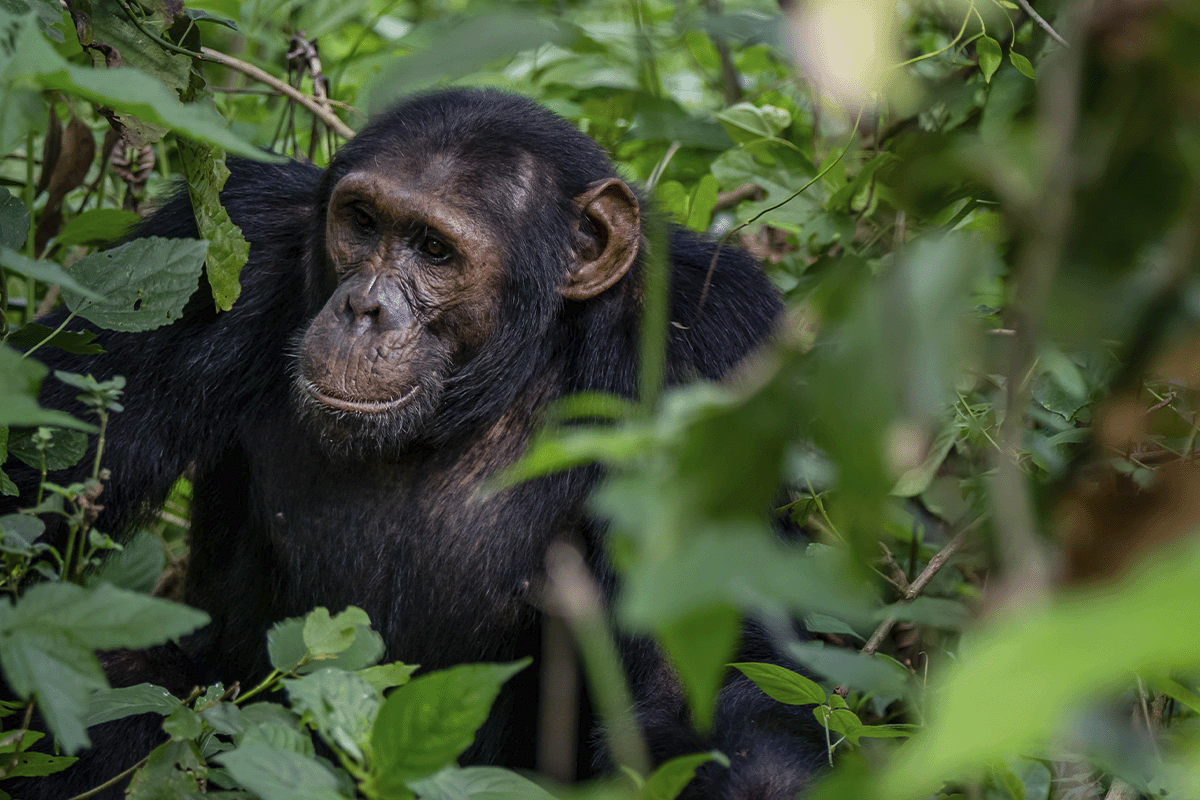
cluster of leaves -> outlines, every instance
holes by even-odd
[[[29,355],[43,345],[94,353],[99,343],[32,322],[59,291],[72,312],[112,330],[147,330],[177,319],[204,266],[218,309],[234,304],[247,246],[218,205],[224,151],[262,159],[265,144],[324,160],[336,142],[335,110],[349,107],[352,122],[398,95],[448,81],[503,86],[535,97],[598,140],[677,222],[751,250],[765,262],[792,309],[779,345],[730,387],[693,386],[658,396],[655,378],[665,332],[695,319],[665,319],[651,269],[641,402],[576,397],[560,415],[607,422],[548,429],[509,480],[599,460],[610,472],[592,507],[611,523],[613,557],[624,577],[615,623],[656,637],[673,660],[700,728],[707,726],[745,614],[758,617],[817,681],[769,665],[735,665],[780,702],[810,704],[840,762],[816,793],[827,796],[1031,798],[1195,794],[1200,712],[1190,609],[1198,608],[1196,423],[1200,140],[1194,105],[1200,17],[1185,4],[1088,4],[983,2],[917,4],[813,2],[785,13],[766,0],[689,3],[648,0],[502,4],[360,0],[150,2],[11,0],[0,10],[0,154],[0,290],[7,346],[0,349],[0,424],[13,426],[6,451],[44,475],[83,457],[83,431],[102,437],[120,386],[58,375],[92,399],[96,427],[35,405],[44,371]],[[42,524],[29,514],[0,518],[6,601],[0,604],[0,668],[18,697],[32,700],[68,755],[87,740],[83,724],[144,711],[160,712],[171,740],[149,755],[131,790],[135,796],[382,797],[542,797],[546,791],[504,770],[453,767],[513,666],[472,665],[408,680],[409,666],[378,665],[378,639],[357,611],[281,622],[268,644],[275,673],[250,692],[211,686],[182,701],[151,687],[108,690],[92,649],[151,646],[204,623],[197,613],[140,595],[164,563],[158,538],[140,536],[90,577],[99,551],[122,549],[91,525],[103,477],[100,445],[89,483],[46,487],[35,512],[60,514],[71,537],[62,552],[37,539]],[[204,240],[141,240],[91,253],[129,227],[146,195],[175,173],[185,178]],[[0,741],[2,775],[46,775],[70,760],[27,750],[39,737],[22,702]],[[895,58],[854,74],[891,77],[849,92],[820,84],[820,61],[841,62],[837,51]],[[672,798],[710,754],[696,754],[633,781],[638,797]],[[782,505],[815,539],[805,553],[782,549],[762,516],[788,485]],[[300,87],[321,123],[306,129],[282,94]],[[603,651],[606,626],[576,625],[584,654]],[[590,660],[595,684],[622,682],[602,658]],[[629,782],[592,787],[590,797],[630,796]],[[871,97],[871,106],[847,111],[830,97]],[[789,621],[799,615],[818,640],[799,641]],[[338,762],[315,757],[314,730]],[[286,78],[247,79],[255,66],[279,73]],[[288,706],[259,698],[278,689]]]

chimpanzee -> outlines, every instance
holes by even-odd
[[[151,651],[133,659],[171,674],[136,677],[171,686],[251,679],[266,673],[265,632],[272,623],[319,606],[362,606],[387,643],[387,657],[437,668],[464,662],[513,659],[538,625],[535,592],[550,542],[566,536],[587,543],[592,570],[610,583],[600,524],[585,513],[585,500],[601,474],[597,467],[579,468],[483,496],[482,484],[521,455],[543,408],[557,398],[586,390],[635,395],[643,258],[642,204],[594,142],[528,99],[490,90],[457,89],[420,95],[379,116],[339,151],[326,171],[299,164],[235,162],[222,201],[251,244],[241,297],[230,311],[216,314],[203,284],[177,323],[146,333],[103,332],[104,355],[46,355],[54,368],[127,378],[125,410],[110,421],[104,460],[112,474],[98,528],[123,531],[157,507],[185,469],[194,475],[193,522],[185,600],[210,614],[213,621],[174,650]],[[629,642],[623,652],[649,750],[655,761],[716,746],[731,758],[731,768],[709,764],[689,788],[689,798],[791,798],[820,766],[826,747],[809,709],[779,705],[739,676],[722,689],[711,736],[696,734],[669,668],[651,644]],[[750,256],[730,247],[721,250],[687,230],[670,229],[670,302],[676,318],[691,323],[669,330],[666,381],[721,377],[769,335],[782,309],[776,291]],[[63,774],[76,790],[97,784],[149,750],[155,729],[97,732],[104,775],[75,767]],[[197,237],[186,196],[171,201],[141,227],[139,235]],[[471,759],[511,763],[500,742],[522,737],[498,718],[485,725]],[[743,633],[743,657],[779,661],[767,636],[750,624]],[[70,410],[74,391],[48,379],[41,402]],[[65,796],[75,793],[46,779],[24,795]]]

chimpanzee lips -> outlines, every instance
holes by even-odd
[[[312,383],[306,381],[305,389],[311,397],[320,403],[333,409],[350,413],[381,414],[404,406],[415,396],[418,387],[414,385],[399,397],[387,400],[375,401],[358,400],[335,396],[323,392]]]

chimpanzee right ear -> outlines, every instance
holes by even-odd
[[[629,187],[620,179],[610,178],[593,184],[574,201],[581,213],[579,245],[576,249],[574,261],[569,268],[565,284],[558,290],[569,300],[585,300],[600,294],[614,285],[626,273],[636,260],[641,240],[640,210],[637,198]]]

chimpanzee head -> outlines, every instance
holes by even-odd
[[[637,259],[641,237],[639,202],[595,143],[561,119],[523,98],[493,91],[465,90],[415,98],[375,119],[337,154],[322,181],[317,205],[324,229],[315,232],[309,285],[328,297],[300,341],[296,386],[307,415],[317,422],[325,447],[335,454],[389,456],[416,441],[439,443],[496,418],[545,363],[563,305],[593,301],[620,281]]]

